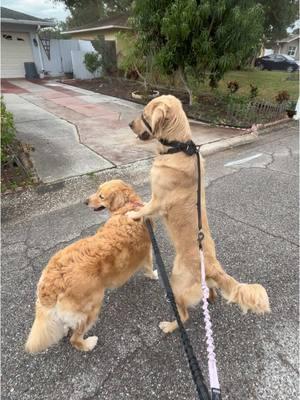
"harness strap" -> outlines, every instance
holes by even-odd
[[[149,123],[145,118],[143,112],[141,115],[141,118],[144,124],[151,133],[153,133],[152,130],[152,128]]]
[[[209,392],[205,384],[204,378],[195,355],[193,349],[186,331],[181,320],[173,292],[169,281],[156,239],[153,230],[152,226],[148,218],[145,222],[149,233],[152,244],[158,270],[161,279],[166,292],[167,298],[171,305],[179,328],[180,334],[184,349],[186,354],[193,379],[196,386],[197,392],[200,400],[210,400]]]

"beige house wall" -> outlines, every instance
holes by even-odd
[[[110,41],[115,41],[116,45],[117,60],[118,66],[120,62],[122,57],[126,51],[125,41],[124,41],[120,38],[116,37],[119,35],[117,35],[119,31],[114,30],[108,31],[99,30],[99,31],[86,32],[78,33],[72,33],[71,36],[72,39],[87,40],[91,41],[92,40],[96,39],[98,35],[103,35],[105,40]]]
[[[281,43],[277,46],[276,47],[274,52],[277,54],[288,54],[289,52],[289,48],[292,46],[296,47],[296,52],[294,56],[293,57],[297,60],[299,60],[299,41],[300,40],[296,39],[292,41],[287,43]]]

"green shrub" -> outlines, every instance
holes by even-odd
[[[12,143],[15,137],[15,128],[14,124],[13,115],[12,113],[6,110],[6,107],[2,97],[1,98],[1,153],[0,155],[1,159],[1,163],[7,161],[7,146]]]
[[[284,102],[289,100],[290,98],[290,96],[288,92],[284,90],[282,91],[281,91],[277,94],[275,98],[276,102],[280,104]]]
[[[286,109],[288,110],[295,111],[296,109],[297,102],[295,101],[289,101],[287,104]]]
[[[84,63],[88,71],[95,76],[95,74],[99,69],[102,65],[101,55],[95,52],[88,52],[90,53],[86,53],[84,57]]]
[[[258,87],[254,85],[250,84],[250,99],[253,99],[258,96]]]
[[[230,93],[234,93],[238,91],[239,87],[239,85],[237,81],[235,80],[233,81],[229,81],[227,84],[227,88],[229,89]]]

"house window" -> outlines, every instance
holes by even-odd
[[[297,47],[295,46],[289,46],[288,51],[288,55],[294,57],[295,57],[296,53],[296,51]]]
[[[8,40],[12,40],[12,36],[7,34],[4,34],[2,35],[4,39]]]
[[[19,37],[17,37],[17,41],[24,41],[24,39]]]

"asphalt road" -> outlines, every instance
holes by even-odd
[[[56,251],[79,238],[95,232],[108,215],[93,213],[81,203],[101,182],[112,177],[120,177],[132,183],[145,199],[149,198],[148,172],[152,161],[148,160],[115,170],[109,170],[98,175],[81,177],[30,192],[4,197],[2,206],[2,400],[54,400],[172,399],[189,400],[197,398],[178,334],[166,336],[158,329],[158,322],[172,316],[169,306],[165,301],[163,291],[157,282],[150,281],[138,274],[120,289],[107,293],[100,318],[91,333],[99,336],[98,344],[92,352],[84,354],[73,349],[67,340],[41,354],[33,356],[24,353],[23,346],[33,319],[35,290],[41,271],[49,259]],[[267,316],[242,315],[237,306],[228,304],[219,296],[215,304],[210,307],[213,324],[219,374],[224,400],[252,400],[263,399],[290,400],[298,398],[298,296],[299,290],[298,267],[299,263],[298,248],[298,132],[295,125],[261,137],[256,143],[217,154],[207,159],[207,200],[211,228],[215,239],[219,258],[225,269],[239,280],[245,282],[258,282],[264,285],[269,293],[272,312]],[[186,326],[204,373],[207,378],[204,324],[200,305],[191,312],[191,320]],[[163,228],[158,224],[157,232],[165,261],[170,268],[174,254]]]

